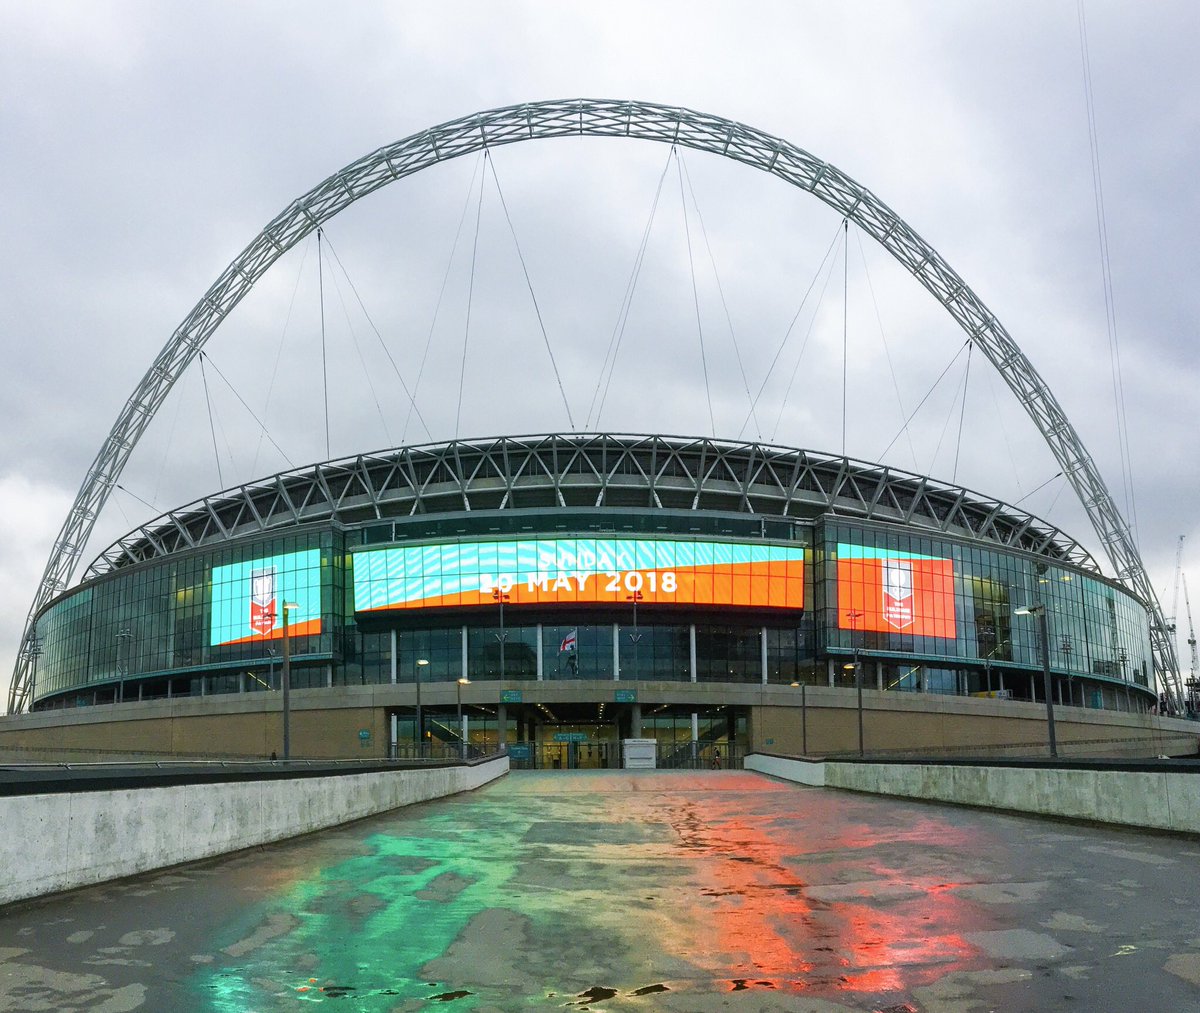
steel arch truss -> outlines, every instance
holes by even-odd
[[[808,519],[829,514],[921,529],[934,534],[973,538],[1100,574],[1099,567],[1083,547],[1053,527],[1010,506],[922,476],[846,458],[769,445],[671,436],[600,434],[553,434],[429,444],[361,455],[289,471],[168,512],[115,542],[92,563],[84,578],[241,538],[266,535],[310,523],[358,524],[431,514],[536,508],[627,508],[737,512],[774,518]]]
[[[277,259],[322,224],[359,199],[392,182],[444,161],[490,147],[536,139],[566,136],[628,137],[673,144],[726,157],[773,175],[807,191],[872,236],[941,303],[993,365],[1039,429],[1086,510],[1117,574],[1148,607],[1155,666],[1178,703],[1183,701],[1175,650],[1151,583],[1128,528],[1093,461],[1055,397],[1008,332],[944,259],[875,195],[835,167],[780,138],[742,124],[692,110],[633,101],[575,99],[510,106],[452,120],[382,148],[346,166],[291,203],[226,268],[171,336],[127,401],[90,468],[56,540],[28,616],[9,694],[9,713],[22,709],[28,697],[31,665],[37,647],[34,620],[39,610],[67,586],[88,537],[132,450],[174,384],[217,327]]]

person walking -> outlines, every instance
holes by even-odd
[[[711,765],[712,769],[717,770],[721,769],[721,757],[719,749],[714,748]]]

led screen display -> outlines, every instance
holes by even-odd
[[[289,610],[289,635],[300,636],[320,633],[320,550],[314,549],[214,567],[212,573],[212,610],[210,645],[214,646],[282,638],[284,602],[298,606]]]
[[[358,612],[407,608],[492,605],[504,594],[508,603],[613,603],[633,600],[650,603],[796,608],[803,607],[803,546],[709,540],[681,540],[599,537],[441,543],[359,551],[353,556],[355,607]]]
[[[838,625],[841,629],[898,633],[954,639],[956,632],[952,560],[926,556],[907,552],[839,543],[837,547]]]

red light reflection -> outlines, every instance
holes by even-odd
[[[819,811],[806,818],[806,805],[820,809],[820,794],[798,791],[796,811],[791,814],[735,812],[720,793],[705,794],[672,815],[676,831],[708,881],[694,922],[702,927],[692,958],[703,964],[711,953],[714,973],[728,973],[735,990],[757,985],[812,991],[895,992],[923,985],[956,970],[983,965],[982,955],[960,933],[979,930],[986,916],[972,903],[956,895],[942,876],[949,869],[931,857],[935,849],[980,847],[944,821],[926,817],[902,827],[847,826],[843,820],[821,821]],[[774,796],[783,786],[756,784],[748,777],[735,788],[743,804],[748,792]],[[768,808],[778,810],[776,796]]]

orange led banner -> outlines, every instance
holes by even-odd
[[[354,555],[355,611],[493,605],[501,598],[511,604],[622,603],[634,600],[650,604],[664,604],[796,608],[803,607],[803,546],[723,541],[616,538],[563,538],[484,542],[455,542],[360,551]]]
[[[950,639],[956,637],[953,566],[951,560],[839,543],[837,566],[838,592],[838,626],[842,629],[927,636]]]

